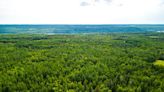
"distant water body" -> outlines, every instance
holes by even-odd
[[[27,34],[25,33],[32,34],[80,34],[97,33],[113,33],[121,32],[119,33],[130,32],[164,32],[164,24],[156,25],[148,24],[150,25],[143,24],[145,25],[137,24],[138,25],[133,24],[127,25],[129,24],[123,25],[116,25],[112,24],[114,25],[0,25],[0,34]]]

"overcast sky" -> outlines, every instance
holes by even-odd
[[[0,24],[53,24],[160,24],[164,23],[164,0],[0,0]]]

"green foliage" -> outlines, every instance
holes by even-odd
[[[118,34],[113,33],[109,34],[102,34],[72,35],[29,35],[25,34],[9,35],[0,35],[0,91],[5,92],[17,91],[24,92],[28,91],[51,92],[162,92],[164,89],[164,67],[157,66],[152,63],[158,60],[163,60],[164,56],[164,38],[164,34],[160,33],[124,33]]]

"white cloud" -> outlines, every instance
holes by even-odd
[[[46,23],[51,24],[77,24],[75,23],[82,24],[108,24],[119,23],[117,24],[126,23],[164,23],[164,16],[163,18],[164,12],[164,7],[160,5],[163,3],[162,0],[0,0],[0,22],[1,24],[6,23],[25,23],[25,24],[29,23],[46,24]]]

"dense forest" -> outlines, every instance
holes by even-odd
[[[0,91],[5,92],[163,92],[164,90],[164,33],[152,33],[120,33],[98,34],[93,34],[59,35],[43,35],[33,34],[6,34],[0,35]]]

